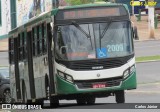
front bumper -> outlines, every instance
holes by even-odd
[[[99,92],[108,92],[106,91],[110,92],[118,90],[121,90],[134,89],[137,87],[136,74],[136,72],[133,72],[133,73],[129,75],[129,77],[124,80],[121,81],[120,85],[116,86],[109,87],[103,88],[91,88],[79,89],[74,83],[70,83],[62,79],[58,76],[56,76],[57,82],[57,94],[65,95],[72,94],[86,93]]]

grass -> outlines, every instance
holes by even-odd
[[[154,61],[160,60],[160,55],[155,55],[157,56],[148,56],[140,57],[136,57],[136,62],[141,62],[152,61],[156,60]]]

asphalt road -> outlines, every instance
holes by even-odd
[[[160,40],[155,40],[151,41],[135,41],[134,43],[135,49],[135,53],[136,57],[147,56],[149,56],[160,55]]]

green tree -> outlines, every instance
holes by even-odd
[[[65,1],[71,5],[78,5],[83,4],[92,3],[98,1],[107,1],[105,0],[67,0]]]
[[[65,1],[71,5],[77,5],[84,4],[92,2],[92,0],[67,0]]]

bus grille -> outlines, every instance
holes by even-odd
[[[106,87],[110,87],[119,86],[123,78],[121,77],[117,77],[119,78],[114,78],[104,79],[90,80],[82,80],[74,81],[74,82],[78,87],[79,89],[83,89],[92,88],[93,84],[102,84],[102,83],[106,85]]]
[[[103,69],[107,69],[112,68],[119,67],[125,64],[126,62],[119,60],[96,60],[88,61],[89,60],[85,61],[73,62],[70,63],[70,67],[68,68],[75,70],[92,70]]]
[[[129,60],[134,57],[134,54],[129,55],[124,57],[111,58],[103,59],[98,59],[84,60],[68,61],[56,59],[56,62],[65,66],[70,69],[78,71],[93,70],[108,69],[113,68],[120,67],[128,62],[128,60]]]

